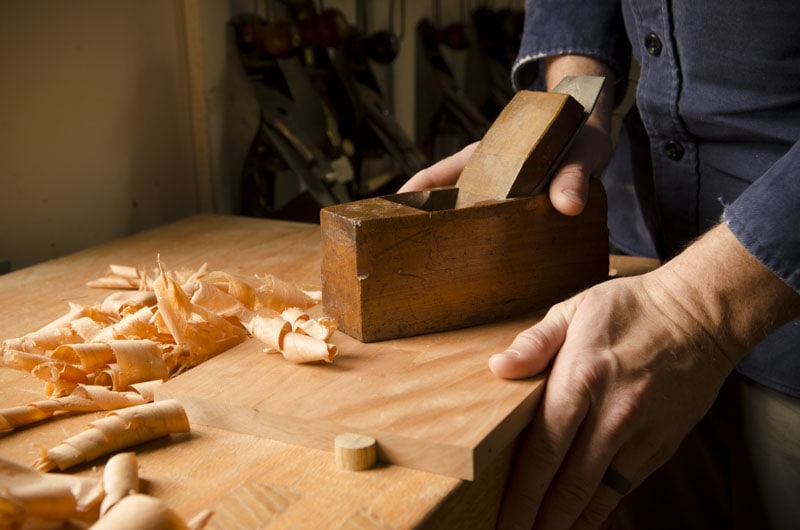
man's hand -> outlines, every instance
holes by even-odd
[[[588,57],[576,55],[563,55],[545,59],[546,89],[551,90],[567,75],[578,75],[601,76],[606,77],[606,82],[593,110],[564,158],[560,167],[551,180],[549,191],[550,200],[556,210],[566,215],[578,215],[584,210],[588,196],[589,182],[590,178],[599,178],[609,163],[612,153],[611,126],[616,77],[613,71],[604,63]]]
[[[609,161],[611,153],[611,139],[607,132],[590,119],[581,129],[563,160],[559,170],[554,174],[549,187],[549,195],[552,203],[557,210],[566,215],[578,215],[584,210],[588,196],[589,179],[600,175]],[[423,190],[436,187],[454,185],[478,144],[472,143],[454,154],[420,171],[413,176],[399,189],[399,193]]]
[[[552,179],[549,188],[549,196],[556,210],[566,215],[578,215],[584,210],[588,196],[589,178],[601,176],[612,155],[611,124],[615,78],[611,69],[594,59],[578,56],[560,56],[547,60],[547,85],[550,90],[566,75],[597,75],[606,77],[606,83],[593,111],[581,129]],[[413,176],[399,189],[400,193],[427,189],[435,187],[454,185],[470,157],[477,146],[477,142],[467,146],[460,151],[422,170]],[[525,130],[518,133],[525,134]]]
[[[672,455],[685,435],[707,411],[736,362],[772,329],[800,313],[800,296],[745,251],[725,225],[721,224],[675,259],[655,271],[639,277],[617,279],[596,286],[552,308],[541,322],[518,335],[507,351],[490,357],[490,370],[503,378],[522,378],[552,367],[536,416],[523,437],[509,481],[498,528],[596,528],[604,522],[627,489],[637,485]]]

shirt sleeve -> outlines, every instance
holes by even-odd
[[[788,284],[796,291],[800,292],[800,140],[793,147],[725,209],[723,217],[728,226],[740,242],[749,252]]]
[[[630,64],[631,48],[625,32],[620,0],[527,0],[523,35],[518,56],[512,68],[512,82],[515,89],[541,89],[542,85],[537,83],[538,63],[543,58],[567,54],[585,55],[603,61],[612,67],[620,80],[626,80]],[[620,83],[618,93],[624,93],[624,83]]]

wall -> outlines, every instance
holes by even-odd
[[[225,25],[231,14],[265,6],[264,0],[3,0],[0,4],[0,246],[0,274],[7,260],[16,269],[140,231],[200,211],[233,212],[232,191],[238,182],[240,161],[233,158],[226,137],[226,110],[231,103],[226,82]],[[434,2],[405,0],[405,26],[399,56],[390,68],[375,64],[375,72],[401,127],[413,138],[415,123],[415,25],[423,17],[434,18]],[[388,0],[367,0],[369,31],[388,28]],[[461,1],[447,0],[439,3],[442,25],[461,19]],[[356,0],[326,0],[323,6],[340,9],[352,23],[356,23]],[[400,33],[400,0],[394,1],[394,31]]]
[[[385,95],[390,99],[389,104],[397,122],[408,135],[413,138],[415,129],[416,103],[415,63],[417,50],[415,33],[417,24],[421,19],[427,18],[442,26],[466,19],[462,9],[466,7],[463,0],[440,0],[436,10],[435,1],[403,0],[364,0],[367,5],[368,18],[366,22],[369,31],[391,29],[401,37],[399,53],[395,61],[389,66],[373,63],[373,69]],[[351,22],[356,23],[356,0],[324,0],[324,6],[341,10]],[[443,53],[459,78],[463,76],[464,54],[443,49]],[[395,10],[392,19],[394,27],[389,29],[389,6]],[[400,9],[403,2],[405,11],[404,24]]]
[[[0,2],[0,234],[0,258],[8,258],[15,269],[113,239],[193,213],[199,209],[192,141],[181,2],[156,0],[71,0],[67,2],[40,0],[14,0]]]

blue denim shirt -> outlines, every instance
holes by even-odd
[[[613,243],[629,253],[669,258],[722,218],[747,250],[796,290],[800,292],[800,25],[800,0],[719,0],[688,2],[658,0],[527,0],[525,32],[512,76],[516,88],[538,88],[538,61],[545,57],[569,53],[587,55],[606,62],[625,80],[631,52],[641,65],[637,94],[638,115],[643,134],[623,134],[603,179],[609,195],[609,226]],[[740,363],[738,371],[774,389],[800,396],[800,318],[775,331]],[[637,143],[644,143],[645,158],[635,155]]]

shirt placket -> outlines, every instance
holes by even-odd
[[[680,119],[679,111],[681,84],[681,74],[677,47],[673,37],[671,11],[674,7],[670,1],[640,1],[630,0],[628,16],[634,16],[636,41],[633,45],[642,67],[638,87],[637,100],[643,123],[649,135],[654,182],[662,228],[662,233],[668,252],[675,253],[698,234],[698,203],[699,175],[697,169],[697,147]]]

